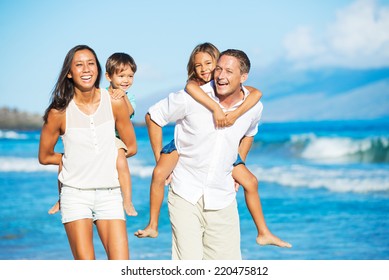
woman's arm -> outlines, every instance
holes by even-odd
[[[191,80],[187,84],[185,88],[186,92],[194,99],[213,113],[214,122],[216,127],[224,127],[225,125],[226,119],[226,115],[225,114],[218,103],[216,102],[205,93],[196,82]]]
[[[134,113],[134,109],[127,95],[125,95],[124,98],[126,104],[129,112],[129,116],[131,117]]]
[[[262,96],[262,92],[255,88],[248,86],[244,86],[249,90],[250,94],[247,97],[245,101],[235,110],[227,113],[226,120],[227,118],[227,124],[225,125],[229,126],[233,125],[237,119],[250,109],[256,104],[258,103]]]
[[[115,119],[115,126],[119,134],[121,140],[126,144],[127,148],[127,152],[126,156],[129,157],[135,155],[137,152],[137,146],[135,133],[133,125],[128,116],[129,116],[128,109],[123,98],[119,99],[115,99],[111,100],[112,106],[113,111]]]
[[[41,131],[39,149],[38,157],[41,164],[46,165],[59,165],[62,160],[62,154],[54,152],[54,149],[57,142],[60,134],[63,134],[64,130],[65,120],[65,111],[61,112],[57,110],[53,109],[49,112],[47,122],[43,126]]]

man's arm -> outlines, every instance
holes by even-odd
[[[148,131],[150,141],[153,152],[154,153],[155,161],[158,162],[160,156],[160,152],[162,149],[162,127],[155,123],[151,118],[149,113],[147,113],[145,117],[145,119]]]
[[[253,142],[253,136],[245,136],[241,139],[240,143],[238,151],[239,151],[239,154],[243,161],[245,161],[247,157],[248,153],[250,150],[252,146]]]

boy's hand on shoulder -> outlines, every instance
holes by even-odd
[[[125,96],[127,94],[121,89],[113,89],[109,90],[109,92],[111,96],[111,98],[115,99],[119,99]]]

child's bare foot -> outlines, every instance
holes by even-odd
[[[276,236],[271,233],[269,233],[262,235],[258,235],[256,241],[258,244],[263,246],[268,245],[272,245],[280,247],[289,248],[293,247],[292,246],[291,244],[282,240]]]
[[[143,230],[139,230],[133,234],[139,238],[147,238],[145,237],[156,238],[158,235],[158,231],[149,227],[147,227]]]
[[[60,208],[60,203],[61,202],[57,201],[54,206],[51,207],[48,212],[50,214],[54,214],[58,212],[59,212]]]
[[[124,202],[123,205],[125,211],[128,216],[137,216],[138,214],[133,205],[131,202]]]

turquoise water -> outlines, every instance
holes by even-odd
[[[283,123],[262,123],[246,164],[259,180],[259,190],[268,227],[277,235],[293,244],[293,248],[261,247],[255,244],[256,230],[245,205],[242,188],[237,194],[241,223],[242,254],[244,259],[297,260],[321,259],[326,260],[389,260],[389,120],[369,121]],[[51,216],[46,212],[57,199],[56,167],[38,165],[37,156],[40,131],[25,132],[0,130],[0,185],[2,189],[0,197],[0,259],[45,259],[73,259],[59,214]],[[160,234],[157,239],[138,239],[132,234],[147,224],[148,216],[149,185],[154,162],[145,127],[137,126],[138,154],[129,160],[133,183],[134,204],[140,215],[126,219],[129,234],[131,258],[143,260],[154,259],[170,259],[171,233],[165,202],[161,211]],[[95,233],[96,254],[98,259],[105,259],[105,254]],[[173,128],[169,126],[164,133],[166,142],[172,138]],[[59,142],[58,151],[63,148]]]

